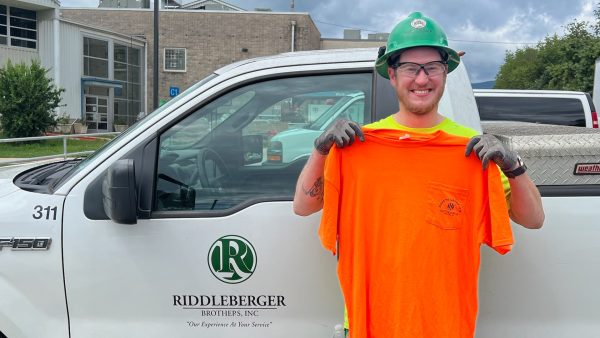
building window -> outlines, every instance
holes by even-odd
[[[92,81],[107,84],[105,85],[88,85],[84,90],[86,105],[85,117],[88,124],[88,128],[100,130],[111,130],[113,125],[131,125],[140,117],[143,110],[144,95],[143,88],[144,68],[144,48],[129,43],[89,36],[83,36],[83,75],[101,79]],[[98,93],[100,89],[102,93]]]
[[[4,5],[0,5],[0,44],[2,45],[6,45],[8,44],[7,33],[8,29],[7,28],[7,7]]]
[[[108,78],[108,41],[107,41],[84,37],[84,51],[83,55],[84,59],[84,75],[87,76],[103,78]]]
[[[164,48],[164,71],[181,72],[186,72],[186,48]]]
[[[118,81],[122,84],[122,89],[115,91],[114,106],[114,120],[121,123],[130,125],[135,121],[142,110],[142,49],[114,43],[114,79]]]
[[[15,7],[8,7],[4,5],[0,5],[0,44],[12,46],[36,49],[37,35],[37,15],[35,11],[28,10]]]

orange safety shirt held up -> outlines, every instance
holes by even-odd
[[[426,134],[384,129],[375,130],[365,129],[366,140],[341,149],[333,148],[326,161],[324,206],[319,233],[323,246],[334,253],[339,249],[338,273],[348,312],[352,338],[438,338],[473,337],[477,311],[477,289],[480,258],[480,246],[483,242],[503,255],[510,250],[513,240],[504,193],[497,166],[492,163],[486,171],[475,155],[463,156],[468,138],[448,134],[442,131]]]

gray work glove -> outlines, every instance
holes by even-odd
[[[518,167],[519,163],[518,162],[516,153],[506,148],[495,136],[488,134],[483,134],[471,138],[466,147],[465,156],[469,156],[472,151],[474,150],[476,154],[481,161],[484,169],[487,169],[490,160],[494,161],[503,172],[507,172],[513,170]]]
[[[315,140],[314,145],[318,152],[323,155],[327,155],[334,143],[340,148],[351,145],[357,136],[362,141],[364,141],[364,135],[359,125],[352,121],[345,119],[337,119],[331,127],[324,132]]]

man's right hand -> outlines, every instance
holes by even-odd
[[[360,141],[364,141],[364,135],[359,125],[352,121],[345,119],[338,119],[331,127],[324,132],[315,140],[314,145],[318,152],[323,155],[327,155],[334,144],[336,144],[338,148],[341,148],[352,144],[357,136]]]

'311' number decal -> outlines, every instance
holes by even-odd
[[[52,207],[48,206],[44,207],[40,205],[38,205],[34,207],[34,209],[33,218],[37,220],[44,218],[47,220],[56,220],[58,207],[56,206]]]

